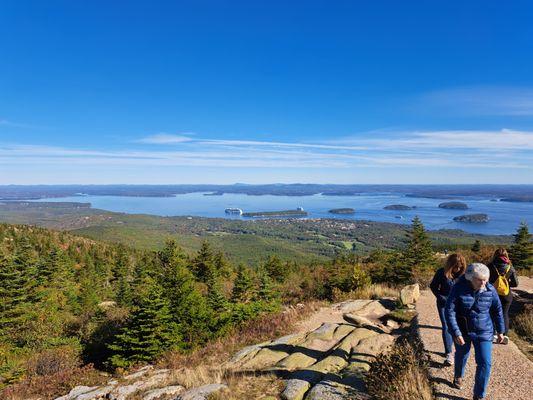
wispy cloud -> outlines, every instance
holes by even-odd
[[[162,133],[157,134],[153,135],[140,139],[136,142],[148,144],[156,144],[160,145],[169,144],[176,144],[191,141],[192,139],[188,136],[193,134],[191,133],[183,133],[178,135],[172,134]]]
[[[0,119],[0,127],[20,128],[35,129],[40,129],[44,128],[34,125],[24,123],[16,122],[9,120],[1,118]]]
[[[419,167],[438,168],[533,169],[533,132],[505,130],[498,131],[466,131],[403,132],[380,139],[374,139],[365,134],[360,137],[347,137],[321,143],[298,143],[271,141],[206,139],[199,137],[158,134],[137,141],[137,147],[142,144],[140,148],[116,151],[8,144],[0,145],[0,164],[49,164],[66,165],[73,164],[157,166],[177,166],[263,168],[307,168],[340,169]]]
[[[533,116],[533,88],[527,87],[485,86],[474,86],[472,87],[462,87],[436,91],[425,94],[421,98],[416,104],[416,108],[426,110],[444,112],[451,115],[505,116]]]

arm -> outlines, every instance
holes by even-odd
[[[509,283],[510,287],[517,287],[519,283],[518,282],[518,278],[516,272],[516,271],[513,266],[511,266],[510,271],[509,279]]]
[[[502,309],[501,303],[496,291],[492,288],[491,290],[492,294],[492,302],[490,311],[492,319],[494,323],[497,333],[501,334],[505,332],[505,328]]]
[[[445,307],[445,312],[446,322],[450,331],[455,338],[462,337],[462,334],[460,330],[457,322],[456,313],[456,302],[458,295],[458,285],[454,285],[447,299]]]
[[[435,297],[439,298],[440,280],[440,276],[439,278],[440,272],[440,270],[438,270],[435,274],[429,286],[431,288],[430,289],[435,296]]]

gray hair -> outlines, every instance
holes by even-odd
[[[465,278],[470,281],[475,277],[488,280],[490,275],[490,273],[489,269],[485,264],[479,263],[473,263],[467,266],[465,273]]]

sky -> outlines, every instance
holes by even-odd
[[[529,1],[382,0],[364,1],[269,0],[195,1],[53,1],[0,0],[0,184],[64,184],[297,183],[420,183],[533,183],[533,3]]]

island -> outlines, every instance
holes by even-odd
[[[329,213],[336,214],[345,214],[343,215],[350,214],[354,214],[355,212],[356,211],[352,208],[339,208],[335,209],[332,209],[328,211]]]
[[[444,202],[439,204],[438,207],[441,208],[446,209],[450,209],[465,210],[469,208],[468,205],[462,202],[456,201],[453,201],[449,202]]]
[[[302,209],[297,209],[293,210],[270,211],[252,212],[246,212],[241,215],[244,217],[278,217],[297,216],[299,217],[308,215],[308,213]]]
[[[489,221],[489,216],[486,214],[479,213],[481,214],[470,214],[454,217],[453,220],[457,222],[478,223],[485,223]]]
[[[399,204],[395,204],[393,205],[389,205],[384,207],[383,209],[386,210],[410,210],[416,207],[412,207],[405,205]]]

